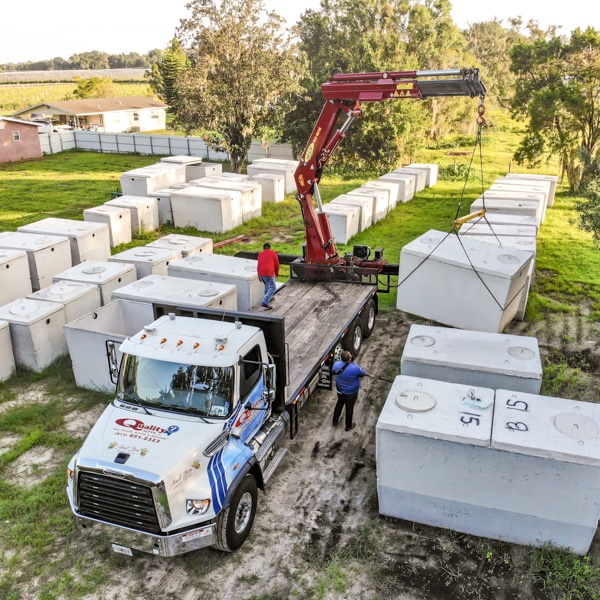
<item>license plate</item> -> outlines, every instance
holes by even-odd
[[[112,543],[112,548],[114,552],[130,556],[133,556],[132,551],[130,548],[126,547],[116,544]]]

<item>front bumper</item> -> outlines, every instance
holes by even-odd
[[[171,557],[214,545],[216,541],[216,523],[207,523],[195,528],[169,535],[160,536],[127,528],[81,516],[74,513],[78,528],[82,533],[91,531],[104,533],[108,538],[110,542],[130,549],[166,557]]]

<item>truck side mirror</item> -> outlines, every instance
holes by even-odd
[[[116,385],[118,378],[118,363],[116,349],[116,342],[111,340],[106,340],[105,343],[108,363],[111,382]]]
[[[276,369],[274,364],[267,364],[263,366],[263,374],[265,386],[264,391],[266,401],[271,404],[275,401],[276,387]]]

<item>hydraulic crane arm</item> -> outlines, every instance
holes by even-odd
[[[347,267],[349,259],[355,261],[351,256],[342,258],[338,256],[327,215],[323,211],[318,186],[324,167],[343,139],[354,119],[362,115],[361,102],[380,102],[390,99],[424,99],[432,97],[457,96],[484,97],[487,90],[479,77],[479,69],[461,69],[457,70],[381,72],[377,73],[334,74],[321,87],[325,103],[295,172],[296,187],[305,225],[307,242],[304,262],[309,264]],[[381,270],[384,260],[367,261],[360,258],[360,266]],[[338,119],[343,114],[345,119],[340,128],[334,131]]]

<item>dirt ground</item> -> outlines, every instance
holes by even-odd
[[[357,361],[367,372],[355,411],[356,430],[345,432],[342,424],[333,429],[331,419],[336,392],[317,391],[302,414],[298,437],[285,442],[288,452],[272,479],[266,494],[259,494],[259,509],[250,538],[239,551],[226,555],[209,548],[168,560],[142,554],[133,558],[112,554],[103,540],[86,540],[73,533],[57,552],[57,560],[66,565],[84,562],[85,569],[105,568],[106,578],[85,600],[134,598],[192,600],[207,599],[231,600],[288,598],[438,600],[471,598],[495,600],[545,598],[527,570],[527,548],[379,516],[378,510],[375,447],[375,426],[394,377],[399,374],[402,349],[411,324],[404,315],[395,311],[379,317],[375,333],[365,342]],[[544,361],[559,347],[579,365],[590,366],[579,375],[584,380],[585,400],[598,401],[600,343],[596,324],[587,322],[583,313],[582,318],[560,317],[553,323],[512,323],[510,333],[538,336]],[[77,415],[77,430],[91,426],[98,415]],[[36,599],[41,581],[33,580],[22,598]],[[592,556],[600,553],[597,540],[592,547]],[[81,578],[81,571],[73,570],[73,578]]]

